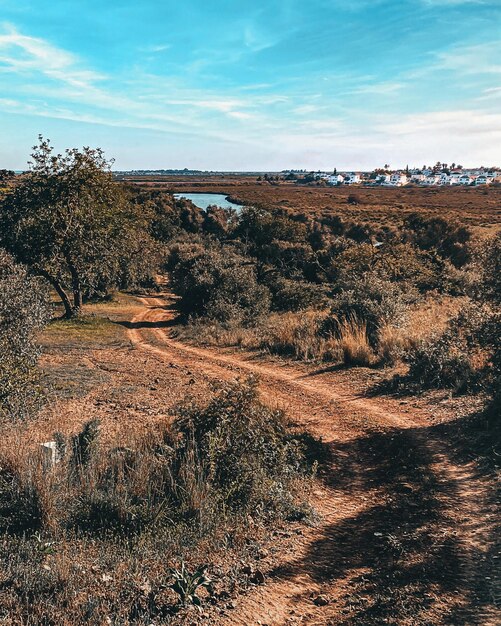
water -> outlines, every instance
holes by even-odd
[[[205,210],[211,205],[215,205],[222,208],[231,208],[238,212],[241,210],[241,205],[236,204],[229,201],[224,194],[210,193],[175,193],[174,196],[177,199],[184,198],[189,200],[198,207]]]

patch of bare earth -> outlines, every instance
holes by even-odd
[[[260,568],[266,575],[265,585],[258,585],[209,617],[209,624],[303,624],[356,626],[390,624],[402,626],[439,624],[492,626],[501,623],[499,601],[499,553],[497,546],[496,506],[492,474],[483,470],[461,441],[462,425],[475,406],[457,405],[443,397],[440,404],[428,404],[425,399],[371,398],[363,393],[365,385],[345,372],[322,370],[230,350],[206,349],[178,343],[169,335],[174,313],[172,297],[143,297],[146,308],[134,317],[127,330],[130,341],[149,360],[156,360],[158,373],[182,367],[190,373],[192,383],[254,375],[259,376],[261,392],[268,402],[284,408],[293,419],[306,427],[325,443],[326,459],[321,465],[312,503],[319,515],[319,523],[292,531],[284,544],[282,532],[270,538],[269,550],[264,552]],[[280,542],[280,550],[273,549],[275,541]]]

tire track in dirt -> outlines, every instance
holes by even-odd
[[[388,623],[400,625],[457,624],[491,626],[500,623],[501,614],[492,602],[492,585],[483,585],[487,554],[493,548],[491,535],[496,516],[488,502],[488,485],[472,464],[454,465],[446,446],[428,426],[425,413],[414,409],[412,417],[401,411],[396,400],[364,398],[338,386],[332,374],[313,376],[306,366],[256,361],[253,355],[196,347],[173,340],[165,327],[174,316],[171,304],[163,298],[141,298],[147,308],[132,320],[128,333],[133,345],[173,364],[186,366],[199,376],[222,379],[256,375],[260,378],[260,389],[267,401],[282,407],[297,422],[322,439],[331,453],[321,472],[322,484],[314,491],[312,503],[322,520],[317,526],[308,528],[269,576],[267,584],[238,599],[236,609],[220,619],[224,624],[329,624],[357,626]],[[329,597],[329,605],[318,608],[311,599],[321,593]],[[143,330],[153,334],[154,344],[146,341]]]

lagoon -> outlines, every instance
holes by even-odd
[[[189,200],[198,207],[205,210],[210,206],[216,206],[227,209],[231,208],[238,212],[243,208],[239,205],[228,200],[226,195],[215,193],[175,193],[174,196],[177,199],[184,198]]]

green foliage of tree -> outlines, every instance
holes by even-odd
[[[352,245],[338,255],[335,261],[337,268],[337,283],[341,286],[346,285],[367,275],[371,274],[383,279],[415,287],[423,291],[437,286],[443,269],[443,261],[439,263],[427,253],[419,250],[410,244],[388,242],[379,247],[366,243]]]
[[[253,207],[246,207],[241,212],[238,225],[235,230],[234,236],[249,244],[251,251],[256,254],[260,251],[263,246],[271,244],[275,240],[294,242],[305,242],[307,235],[306,225],[279,214]]]
[[[40,137],[40,144],[34,148],[30,170],[4,199],[0,205],[0,221],[3,227],[0,236],[0,243],[19,261],[29,266],[31,272],[46,278],[59,294],[68,318],[79,313],[84,297],[105,291],[124,282],[127,276],[126,268],[130,262],[135,265],[134,276],[148,273],[145,263],[148,257],[150,242],[145,234],[149,216],[143,211],[139,212],[130,201],[125,188],[114,182],[108,161],[101,150],[88,148],[67,150],[64,155],[55,154],[49,141]]]

